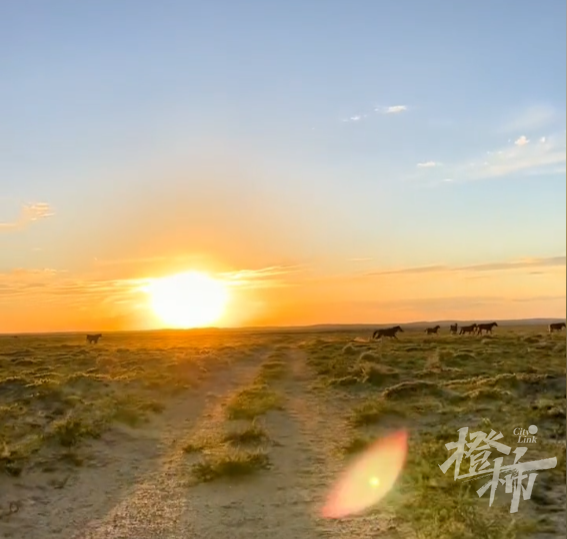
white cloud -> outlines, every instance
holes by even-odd
[[[49,204],[45,203],[34,203],[32,204],[24,205],[21,210],[19,216],[16,220],[9,222],[0,222],[0,231],[16,230],[24,228],[30,224],[41,219],[55,215]]]
[[[387,114],[395,114],[407,111],[408,109],[409,108],[405,105],[394,105],[396,106],[380,107],[375,109],[375,111],[380,113]]]
[[[529,144],[530,141],[529,140],[525,135],[521,135],[517,140],[515,140],[514,144],[517,146],[523,146]]]
[[[417,164],[417,167],[422,168],[432,168],[440,165],[441,164],[434,161],[428,161],[426,162],[422,162]]]

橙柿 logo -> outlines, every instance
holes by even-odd
[[[536,443],[536,439],[535,435],[539,428],[535,425],[530,425],[527,430],[520,427],[515,428],[513,431],[513,435],[518,437],[518,444],[525,443]]]
[[[456,449],[445,462],[439,466],[444,475],[451,466],[455,463],[454,479],[472,479],[485,475],[489,480],[476,492],[480,498],[490,489],[490,498],[489,507],[493,503],[496,490],[499,485],[504,485],[506,494],[512,494],[510,513],[517,513],[520,499],[529,500],[539,470],[547,470],[557,467],[557,458],[553,457],[527,462],[519,462],[528,450],[528,447],[518,447],[512,451],[511,447],[499,442],[503,435],[492,430],[488,435],[481,431],[470,433],[467,442],[468,427],[464,427],[456,431],[460,434],[458,441],[445,444],[447,450]],[[525,429],[520,428],[514,429],[514,436],[519,436],[519,443],[534,443],[538,428],[533,424],[527,430],[528,437],[524,436]],[[489,459],[494,449],[500,454],[513,456],[513,463],[503,466],[504,457],[500,456],[491,463]],[[461,475],[459,473],[463,458],[469,460],[469,472]]]

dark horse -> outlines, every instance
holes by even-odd
[[[86,338],[87,342],[91,344],[94,343],[94,344],[98,343],[98,340],[103,336],[100,334],[87,334]]]
[[[450,325],[450,333],[454,335],[456,335],[458,331],[458,324],[456,323],[457,324]]]
[[[396,333],[404,331],[399,325],[389,328],[375,330],[372,336],[372,339],[380,339],[383,337],[388,337],[393,338],[397,340]]]
[[[496,322],[490,322],[492,323],[479,324],[477,327],[477,332],[480,336],[484,330],[487,334],[492,333],[492,329],[499,326]]]
[[[564,328],[566,328],[566,324],[565,322],[561,322],[559,323],[553,323],[549,324],[549,333],[553,333],[555,331],[560,331]]]
[[[439,324],[434,327],[428,328],[425,329],[425,333],[428,335],[434,334],[437,335],[440,328]]]
[[[459,332],[460,335],[469,334],[474,334],[477,329],[478,326],[475,322],[474,324],[467,326],[462,326]]]

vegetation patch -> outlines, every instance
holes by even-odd
[[[235,445],[240,445],[257,444],[263,442],[269,441],[270,437],[265,428],[260,425],[256,422],[251,423],[251,424],[239,429],[231,429],[223,435],[222,440]]]
[[[237,478],[251,475],[259,471],[269,469],[271,465],[270,457],[266,452],[259,450],[250,451],[236,450],[232,450],[208,455],[201,461],[194,464],[191,470],[194,479],[199,482],[209,482],[224,478]]]
[[[261,384],[257,383],[241,390],[232,397],[227,404],[226,410],[228,419],[253,419],[266,413],[271,410],[279,410],[283,409],[282,402],[283,400],[280,394],[271,389],[265,384]]]

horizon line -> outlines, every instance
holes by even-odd
[[[408,322],[399,323],[394,322],[384,323],[325,323],[302,325],[231,326],[216,326],[185,328],[170,328],[132,329],[102,330],[71,330],[49,331],[30,331],[0,332],[0,336],[11,335],[53,335],[76,334],[83,334],[95,331],[109,333],[132,333],[170,331],[170,332],[227,331],[256,331],[279,330],[295,330],[319,328],[357,328],[374,327],[395,325],[406,326],[426,324],[445,323],[461,323],[464,321],[469,322],[474,321],[471,319],[440,319],[436,320],[419,320]],[[547,322],[562,321],[566,318],[552,317],[533,317],[529,318],[511,319],[513,318],[494,319],[490,320],[503,323],[506,325],[514,325],[515,322],[519,325],[529,325],[539,321],[542,323]]]

